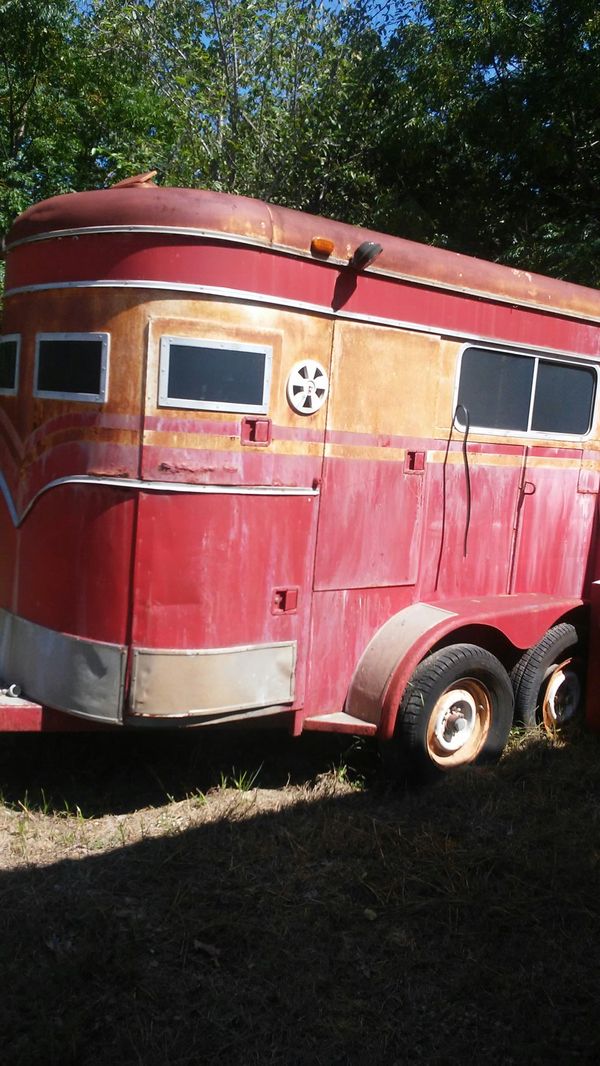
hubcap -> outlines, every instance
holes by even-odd
[[[440,766],[447,767],[469,763],[477,756],[488,734],[491,721],[491,699],[485,684],[475,679],[465,678],[460,680],[460,687],[449,687],[438,699],[430,716],[427,734],[427,747],[430,758]]]
[[[465,744],[472,734],[476,722],[477,708],[472,696],[467,690],[455,689],[445,694],[438,703],[434,730],[435,738],[442,749],[449,752],[456,751]]]
[[[543,721],[547,728],[554,729],[561,726],[570,720],[578,711],[581,705],[582,689],[580,679],[573,660],[568,660],[561,664],[553,666],[546,685],[542,708]]]

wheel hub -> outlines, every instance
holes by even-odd
[[[473,732],[477,718],[477,706],[472,694],[465,689],[453,689],[443,695],[438,702],[434,730],[434,736],[440,748],[445,752],[453,752],[459,750],[470,738]]]
[[[558,727],[570,720],[577,712],[581,704],[582,692],[582,687],[577,671],[573,668],[572,659],[554,668],[547,684],[543,702],[543,720],[548,727]]]
[[[438,698],[429,717],[427,732],[427,749],[429,758],[441,768],[446,769],[467,764],[475,760],[486,741],[492,721],[492,700],[489,690],[484,681],[477,678],[463,676],[455,685],[449,686]]]

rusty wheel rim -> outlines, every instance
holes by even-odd
[[[429,718],[427,730],[427,751],[431,760],[442,768],[449,768],[470,763],[477,757],[489,733],[492,717],[492,698],[485,684],[474,678],[462,678],[457,684],[447,688],[436,701]]]
[[[542,721],[546,729],[553,732],[560,728],[575,717],[581,707],[582,691],[578,660],[571,658],[559,664],[553,664],[546,676],[544,682],[545,687],[542,704]]]

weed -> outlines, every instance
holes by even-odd
[[[333,779],[335,785],[344,787],[348,787],[356,791],[362,791],[365,787],[365,777],[361,774],[344,759],[340,758],[339,760],[331,764],[329,774]]]
[[[240,769],[238,770],[234,765],[229,776],[221,770],[218,786],[220,790],[233,789],[240,792],[248,792],[254,788],[261,772],[263,768],[263,762],[259,767],[254,771]]]
[[[72,817],[76,819],[77,822],[82,823],[86,820],[81,807],[77,804],[70,804],[66,797],[63,801],[63,809],[59,812],[62,817],[68,818]]]
[[[208,803],[206,793],[199,789],[197,789],[186,795],[186,799],[195,807],[203,807]]]

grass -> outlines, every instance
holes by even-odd
[[[2,862],[0,893],[3,994],[0,1004],[3,1061],[7,1066],[131,1064],[151,1066],[224,1063],[242,1066],[438,1063],[528,1064],[597,1062],[600,1052],[597,1012],[600,954],[600,739],[583,734],[566,743],[557,738],[516,734],[498,768],[461,773],[423,791],[392,789],[383,782],[373,746],[350,747],[337,738],[218,735],[189,738],[11,738],[0,760]]]
[[[249,792],[254,788],[259,778],[263,765],[262,764],[254,771],[232,767],[229,775],[221,771],[220,778],[219,787],[223,790],[230,788],[234,789],[240,792]]]

